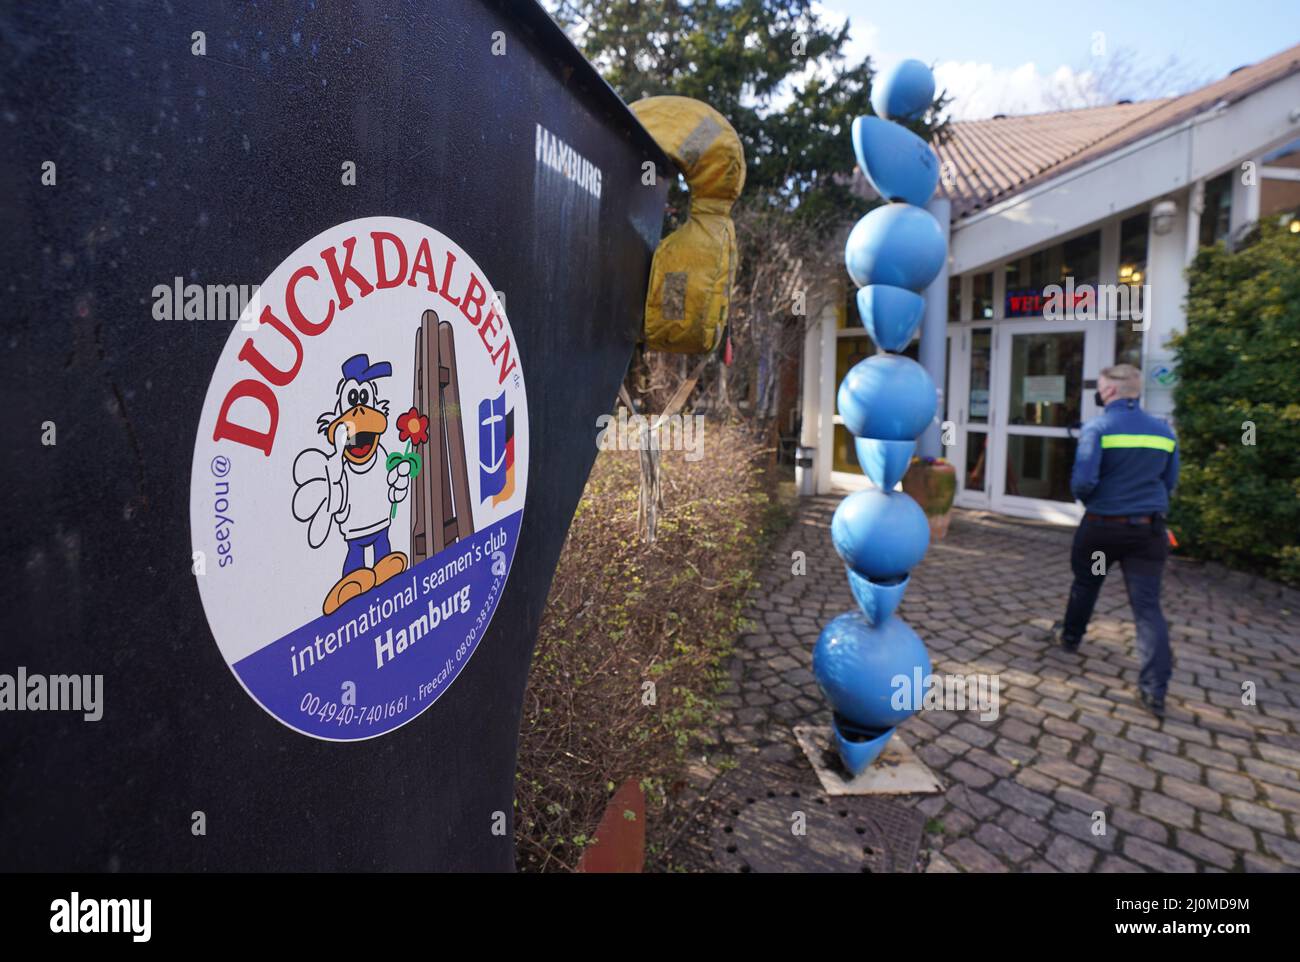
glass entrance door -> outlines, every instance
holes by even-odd
[[[1084,413],[1084,371],[1097,367],[1088,352],[1097,349],[1085,326],[1068,327],[1056,322],[1035,322],[1024,324],[1004,324],[997,334],[1001,362],[996,386],[998,415],[997,432],[1003,440],[994,473],[994,508],[1066,521],[1077,517],[1079,510],[1069,489],[1078,428]]]
[[[961,359],[954,367],[948,411],[956,426],[956,450],[950,453],[958,475],[958,497],[961,505],[967,507],[989,507],[992,489],[989,469],[993,461],[994,448],[993,425],[993,356],[994,334],[992,326],[966,328],[951,336],[960,340],[960,347],[954,350],[954,357]]]

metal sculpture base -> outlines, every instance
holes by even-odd
[[[824,791],[830,796],[861,795],[933,794],[943,792],[944,788],[939,779],[896,732],[876,761],[855,778],[844,768],[834,749],[834,737],[830,725],[820,726],[796,726],[793,732],[815,772]]]

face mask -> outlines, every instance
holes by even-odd
[[[1104,407],[1105,405],[1102,395],[1100,391],[1096,391],[1094,395],[1095,404],[1099,407]]]

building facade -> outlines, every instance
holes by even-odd
[[[1154,414],[1174,419],[1172,391],[1179,375],[1167,340],[1185,326],[1186,268],[1201,246],[1238,239],[1260,219],[1276,218],[1300,233],[1300,45],[1182,97],[1052,113],[955,123],[952,137],[938,148],[942,185],[930,208],[951,233],[949,265],[927,292],[927,312],[942,314],[938,324],[927,323],[921,338],[945,339],[942,352],[913,343],[907,352],[929,367],[942,396],[930,453],[941,454],[957,466],[959,506],[1065,523],[1077,522],[1083,508],[1070,496],[1069,481],[1079,424],[1100,412],[1092,399],[1099,371],[1113,363],[1130,362],[1143,371],[1143,404]],[[835,389],[850,366],[876,350],[857,320],[853,286],[846,277],[844,295],[807,326],[803,354],[801,443],[812,458],[800,490],[821,493],[868,484],[855,461],[851,438],[835,412]]]

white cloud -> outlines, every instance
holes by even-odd
[[[1011,115],[1057,110],[1067,106],[1084,106],[1087,93],[1095,88],[1095,78],[1091,70],[1076,71],[1065,64],[1048,74],[1042,73],[1033,61],[1011,68],[996,67],[990,63],[947,61],[935,65],[936,86],[946,90],[952,99],[949,111],[952,118],[958,120],[984,119],[999,113]]]
[[[1097,85],[1093,71],[1073,69],[1065,64],[1046,74],[1032,61],[1010,68],[972,61],[944,61],[934,66],[937,88],[947,90],[952,99],[949,111],[954,120],[987,118],[999,113],[1019,114],[1061,109],[1068,106],[1084,106]],[[881,46],[881,28],[864,17],[852,17],[829,8],[823,2],[815,2],[812,7],[825,24],[838,27],[850,21],[850,36],[844,48],[847,62],[855,65],[870,55],[877,76],[882,76],[900,62],[915,54],[887,49]],[[788,103],[788,93],[783,91],[776,105]],[[813,71],[803,72],[800,79]]]
[[[879,48],[880,27],[862,18],[852,19],[848,41],[843,48],[847,64],[856,65],[868,56],[872,56],[874,68],[878,70],[881,66],[880,60],[881,52]],[[828,23],[833,23],[838,29],[848,17],[837,18],[834,12],[824,8],[821,4],[816,4]]]
[[[880,52],[877,48],[880,32],[878,27],[861,17],[852,19],[849,36],[842,50],[844,58],[840,66],[857,66],[868,56],[872,56],[873,66],[878,72],[881,68]],[[792,87],[802,86],[809,78],[816,75],[828,79],[831,74],[830,63],[810,62],[804,69],[791,75],[773,95],[770,110],[777,111],[784,109],[793,99]],[[811,8],[826,30],[838,30],[851,19],[848,15],[829,8],[824,3],[815,0]],[[890,64],[904,58],[897,57],[890,60]]]

